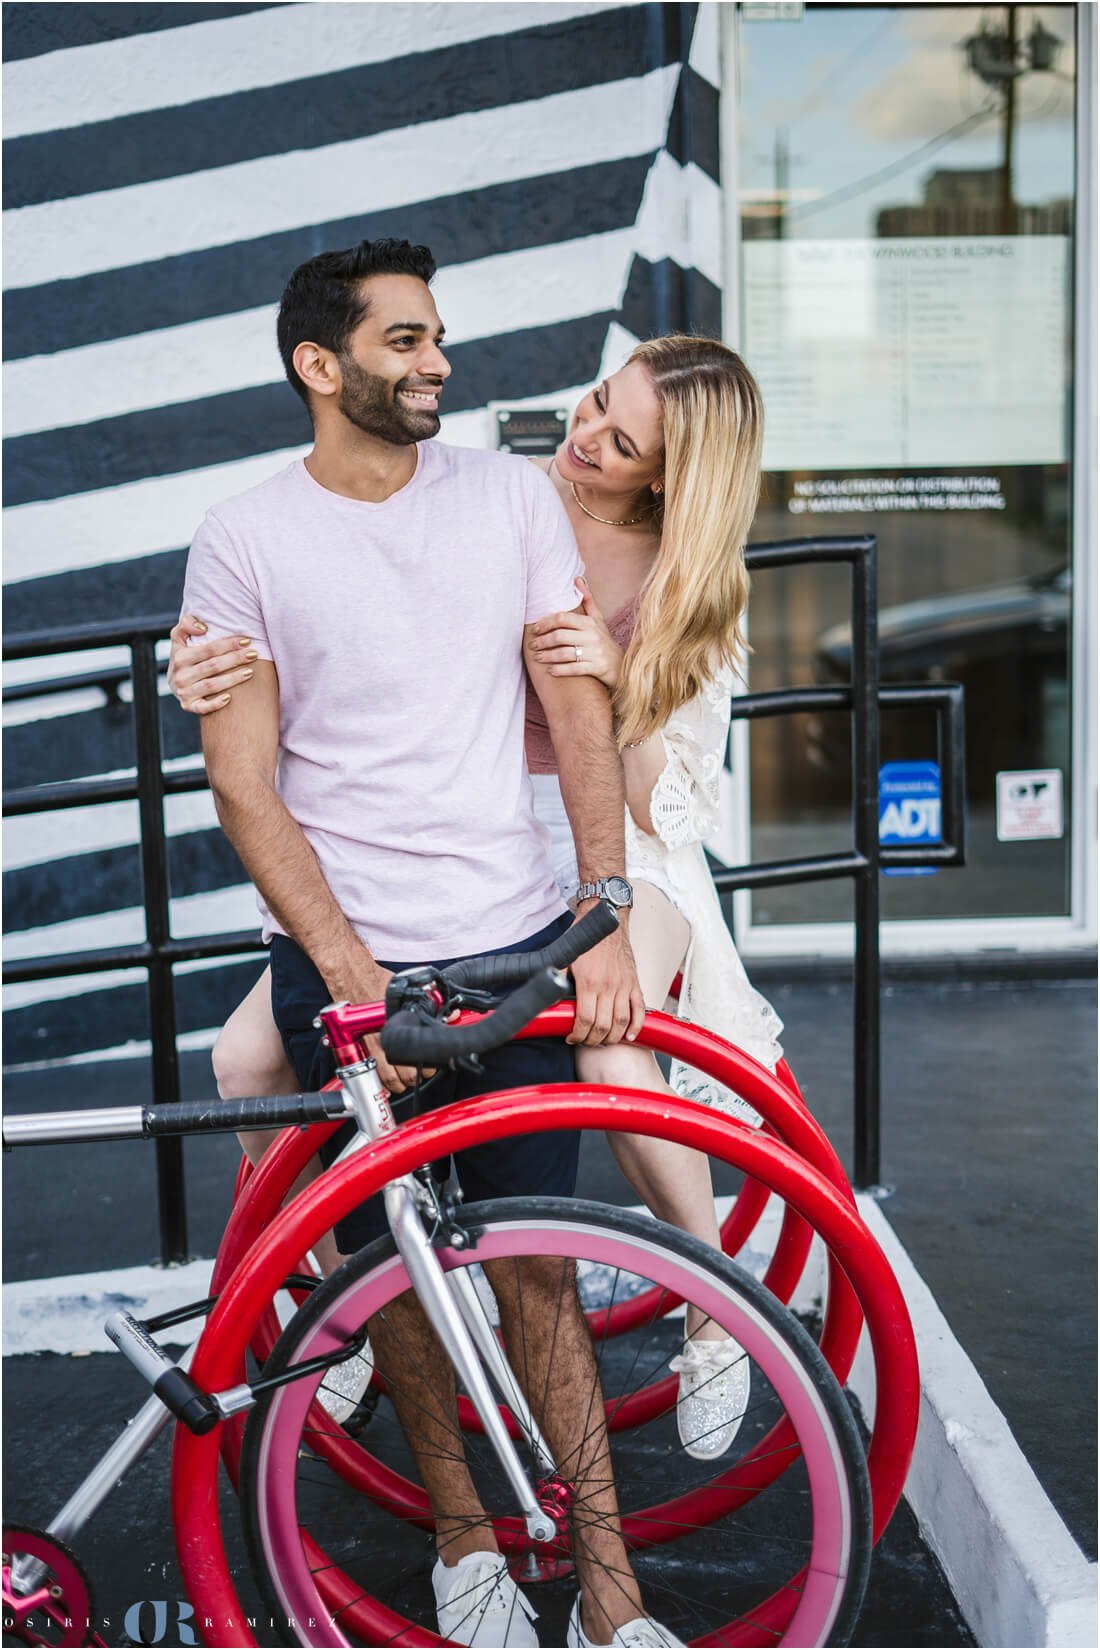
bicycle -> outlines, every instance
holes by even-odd
[[[52,1523],[45,1547],[5,1540],[4,1603],[17,1629],[52,1551],[54,1586],[74,1589],[65,1546],[126,1464],[176,1414],[172,1496],[180,1564],[195,1611],[220,1623],[216,1643],[251,1643],[222,1549],[217,1494],[219,1446],[237,1468],[249,1547],[261,1591],[293,1643],[438,1643],[416,1583],[431,1511],[406,1477],[407,1447],[371,1422],[369,1450],[330,1421],[315,1399],[325,1371],[361,1345],[365,1322],[403,1292],[411,1276],[466,1386],[462,1440],[476,1453],[499,1544],[524,1582],[542,1578],[543,1613],[552,1623],[578,1515],[545,1439],[530,1386],[503,1355],[478,1267],[505,1268],[534,1253],[555,1257],[566,1290],[575,1260],[605,1293],[588,1304],[598,1340],[624,1535],[634,1563],[675,1631],[697,1643],[844,1642],[858,1614],[871,1547],[899,1496],[915,1430],[916,1388],[911,1333],[896,1284],[854,1212],[839,1165],[792,1090],[710,1035],[651,1014],[642,1038],[699,1059],[774,1118],[819,1167],[690,1103],[568,1085],[480,1098],[397,1127],[359,1038],[384,1026],[386,1005],[334,1006],[321,1014],[340,1070],[333,1094],[160,1108],[95,1129],[94,1114],[8,1121],[4,1141],[113,1137],[296,1124],[247,1185],[230,1226],[206,1326],[192,1357],[175,1364],[150,1338],[166,1319],[141,1326],[116,1313],[108,1333],[154,1385],[155,1398]],[[441,1199],[419,1172],[425,1161],[533,1126],[623,1128],[695,1145],[746,1170],[756,1185],[779,1191],[794,1212],[787,1249],[799,1250],[803,1217],[826,1238],[834,1277],[821,1350],[765,1288],[716,1253],[647,1217],[566,1200],[460,1208]],[[437,975],[395,982],[384,1038],[388,1057],[414,1065],[467,1057],[509,1036],[563,1033],[570,1024],[563,977],[549,972],[600,936],[597,912],[543,955],[478,960]],[[751,1411],[742,1424],[746,1453],[733,1465],[694,1462],[669,1440],[675,1425],[675,1379],[664,1374],[685,1299],[697,1304],[754,1359]],[[383,1187],[392,1231],[320,1285],[300,1271],[300,1258],[335,1219]],[[866,1313],[882,1381],[868,1464],[830,1364],[847,1372],[860,1319],[856,1298]],[[364,1144],[279,1214],[283,1193],[322,1133],[351,1117]],[[367,1582],[371,1554],[346,1557],[346,1531],[365,1522],[365,1497],[404,1553],[406,1568]],[[244,1360],[276,1293],[290,1280],[306,1301],[250,1380]],[[539,970],[495,1012],[474,1019],[483,992],[515,981]],[[337,1510],[308,1481],[322,1474]],[[777,1514],[776,1485],[793,1491]],[[433,1016],[465,1009],[450,1026]],[[791,1547],[810,1561],[791,1568]],[[676,1576],[676,1599],[659,1593]]]

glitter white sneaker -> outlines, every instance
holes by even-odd
[[[635,1618],[616,1629],[607,1647],[620,1647],[624,1650],[664,1650],[667,1646],[675,1650],[683,1650],[683,1642],[651,1617]],[[603,1650],[585,1635],[581,1622],[581,1602],[578,1594],[568,1623],[566,1643],[570,1650]]]
[[[521,1647],[525,1650],[537,1650],[539,1641],[531,1622],[537,1614],[509,1576],[504,1556],[489,1552],[474,1552],[458,1560],[454,1566],[446,1566],[440,1558],[434,1565],[432,1579],[436,1600],[439,1631],[442,1637],[461,1645],[483,1647]]]
[[[330,1366],[326,1371],[317,1392],[317,1399],[330,1417],[339,1424],[346,1422],[360,1405],[369,1387],[373,1372],[373,1365],[369,1341],[365,1341],[361,1353],[356,1353],[341,1363]]]
[[[671,1359],[670,1368],[680,1376],[677,1409],[677,1421],[680,1438],[688,1455],[701,1460],[715,1459],[729,1449],[741,1425],[748,1403],[750,1380],[749,1357],[732,1337],[720,1340],[686,1340],[683,1354]]]

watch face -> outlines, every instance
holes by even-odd
[[[626,879],[615,876],[607,879],[606,885],[608,897],[615,906],[620,907],[632,905],[632,887]]]

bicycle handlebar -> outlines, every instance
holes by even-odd
[[[544,968],[563,970],[615,931],[619,924],[617,913],[607,904],[601,902],[555,941],[538,951],[470,958],[452,965],[443,971],[445,978],[456,987],[492,989],[519,985]]]
[[[507,1042],[544,1009],[570,993],[571,983],[563,973],[546,967],[525,982],[498,1009],[476,1021],[454,1024],[420,1018],[415,1008],[400,1009],[387,1023],[381,1035],[383,1051],[395,1065],[437,1066],[456,1059],[483,1054]]]
[[[401,1065],[433,1066],[464,1057],[480,1055],[509,1041],[536,1015],[571,992],[571,981],[560,971],[615,931],[619,920],[613,909],[601,903],[550,945],[538,951],[467,959],[444,970],[442,975],[451,986],[490,989],[524,982],[503,1004],[480,1020],[455,1026],[425,1017],[419,1005],[404,1006],[390,1016],[381,1034],[382,1048],[388,1060]]]

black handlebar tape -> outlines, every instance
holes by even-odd
[[[143,1108],[142,1135],[147,1138],[204,1132],[246,1132],[253,1129],[307,1125],[347,1116],[344,1100],[339,1090],[326,1093],[306,1093],[225,1100],[220,1099],[176,1102]]]
[[[493,1012],[478,1021],[457,1025],[421,1020],[413,1009],[399,1010],[386,1024],[381,1035],[382,1046],[388,1060],[397,1065],[436,1066],[464,1056],[483,1054],[508,1042],[543,1009],[558,1001],[569,992],[568,981],[547,967],[529,980]]]
[[[544,968],[564,969],[615,931],[619,924],[618,916],[610,906],[601,902],[549,946],[535,952],[506,954],[494,957],[469,958],[444,970],[444,976],[452,985],[491,990],[520,984]]]

